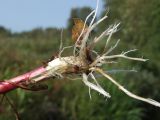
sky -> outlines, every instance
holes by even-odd
[[[88,6],[92,8],[96,8],[96,0],[0,0],[0,26],[2,26],[12,31],[13,32],[17,32],[28,31],[38,27],[46,28],[49,27],[57,27],[59,28],[64,27],[67,25],[67,21],[70,15],[70,12],[72,8]],[[102,1],[104,0],[100,0],[99,11],[99,13],[102,9]]]

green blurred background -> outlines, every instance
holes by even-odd
[[[112,96],[111,99],[107,99],[100,95],[96,91],[91,91],[92,99],[89,98],[88,88],[80,81],[74,81],[62,79],[51,79],[46,82],[49,86],[49,90],[41,92],[32,92],[19,89],[13,91],[7,94],[16,106],[22,120],[152,120],[160,120],[160,108],[158,108],[143,102],[135,100],[127,96],[111,83],[104,78],[98,78],[100,83],[106,91],[107,90]],[[120,45],[113,53],[121,52],[126,50],[136,48],[140,50],[136,53],[130,55],[142,57],[149,59],[146,63],[124,60],[118,60],[119,63],[115,65],[110,64],[103,67],[107,70],[116,69],[132,69],[133,67],[139,71],[136,73],[121,73],[111,74],[114,78],[129,90],[144,97],[149,97],[160,101],[160,56],[160,0],[104,0],[103,13],[102,11],[101,16],[107,13],[106,7],[107,9],[109,7],[108,19],[100,25],[98,27],[93,34],[96,35],[103,31],[111,24],[121,22],[120,30],[113,36],[112,40],[114,44],[119,39],[121,39]],[[42,65],[42,62],[46,60],[51,56],[58,53],[60,41],[61,30],[56,28],[49,28],[45,29],[39,28],[34,29],[28,32],[14,33],[2,26],[0,26],[0,79],[5,80],[35,68]],[[73,25],[72,17],[78,17],[84,19],[92,9],[88,7],[84,7],[80,8],[73,8],[71,12],[67,27],[64,29],[63,38],[65,46],[73,44],[71,40],[71,28]],[[15,120],[14,113],[5,100],[0,106],[0,120]],[[103,48],[103,41],[96,49],[100,52]],[[70,50],[65,52],[64,56],[71,54]]]

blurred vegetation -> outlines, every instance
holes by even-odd
[[[103,87],[106,90],[112,95],[111,99],[107,99],[100,95],[96,91],[91,91],[92,99],[89,98],[88,88],[81,81],[77,81],[53,79],[48,80],[49,90],[41,92],[31,92],[18,89],[9,93],[8,94],[16,106],[22,120],[100,120],[152,120],[150,119],[160,120],[160,116],[159,113],[160,109],[145,103],[129,98],[110,82],[103,78],[99,78],[99,82]],[[113,65],[110,64],[103,67],[107,70],[116,69],[130,69],[135,68],[140,72],[136,73],[122,73],[112,74],[113,77],[131,91],[142,96],[150,97],[160,101],[160,62],[159,64],[160,56],[160,6],[160,1],[156,0],[148,1],[150,0],[120,0],[122,1],[114,0],[104,0],[104,11],[102,15],[106,14],[106,8],[109,7],[110,11],[108,15],[109,17],[105,22],[101,24],[96,32],[98,34],[107,28],[111,24],[118,22],[121,22],[120,30],[114,35],[112,42],[116,42],[117,38],[122,40],[118,48],[113,52],[118,52],[120,53],[125,50],[136,48],[140,50],[135,54],[131,54],[138,56],[150,59],[149,61],[144,63],[124,60],[119,60],[119,64]],[[0,27],[0,56],[1,60],[0,69],[0,79],[5,80],[33,69],[41,65],[43,61],[48,59],[49,56],[56,55],[59,49],[61,29],[51,28],[46,29],[38,28],[29,32],[13,33],[3,27]],[[86,7],[82,8],[72,9],[70,18],[68,22],[68,26],[65,30],[64,28],[63,39],[65,46],[72,44],[71,37],[69,33],[73,24],[71,18],[78,17],[84,19],[91,10],[91,8]],[[14,120],[15,118],[12,110],[5,100],[0,107],[0,120]],[[102,42],[97,48],[97,50],[102,51],[104,42]],[[69,55],[70,50],[64,54]]]

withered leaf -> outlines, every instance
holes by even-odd
[[[75,43],[77,41],[83,29],[84,25],[85,25],[84,31],[81,37],[78,42],[78,44],[81,44],[81,40],[82,40],[86,32],[87,32],[88,26],[84,24],[86,23],[82,22],[84,21],[78,18],[73,18],[74,24],[73,28],[72,29],[72,39]]]

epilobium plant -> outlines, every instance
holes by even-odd
[[[92,31],[93,30],[102,22],[106,19],[107,19],[107,15],[99,19],[96,23],[95,20],[97,13],[99,0],[97,0],[97,5],[96,9],[91,12],[87,17],[84,23],[80,19],[76,19],[74,29],[73,27],[72,34],[72,38],[75,39],[75,44],[72,46],[64,47],[63,49],[62,39],[61,42],[59,54],[59,55],[46,63],[46,65],[38,68],[23,75],[13,78],[9,80],[6,80],[0,83],[0,94],[4,94],[16,88],[21,88],[28,89],[28,85],[32,84],[36,84],[41,81],[46,80],[46,78],[54,77],[58,77],[62,78],[72,74],[77,75],[75,74],[80,75],[82,76],[82,80],[86,86],[98,92],[108,98],[112,97],[111,96],[106,90],[101,87],[96,78],[95,73],[99,73],[114,84],[122,91],[127,95],[135,99],[143,101],[158,107],[160,107],[160,103],[156,101],[149,98],[144,98],[136,95],[132,93],[126,89],[115,80],[108,74],[102,68],[105,64],[115,62],[114,59],[117,58],[132,60],[145,62],[147,59],[131,57],[127,55],[128,53],[137,51],[136,50],[136,49],[123,52],[119,54],[111,54],[113,50],[117,47],[120,40],[117,41],[115,45],[110,47],[110,49],[106,49],[110,46],[109,45],[112,35],[116,32],[118,27],[120,23],[112,25],[99,35],[94,38],[95,39],[89,40],[89,36]],[[104,46],[104,52],[100,54],[98,54],[95,50],[95,46],[98,46],[98,43],[103,40],[106,40],[106,44]],[[63,51],[68,48],[73,48],[73,55],[64,57],[62,55]],[[87,27],[86,23],[90,17],[92,17],[90,24]],[[93,83],[88,80],[88,78],[93,79],[94,83]],[[77,24],[82,26],[80,27],[76,26]],[[79,33],[79,29],[81,30]]]

